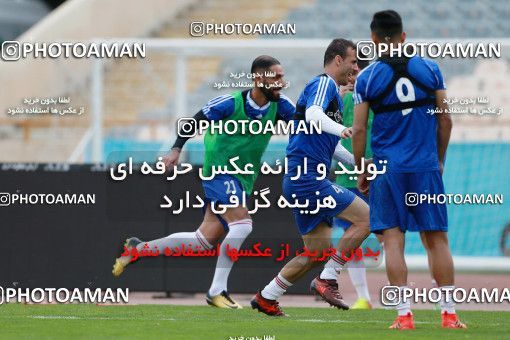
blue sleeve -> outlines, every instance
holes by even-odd
[[[367,78],[362,76],[362,74],[360,74],[357,78],[355,82],[353,94],[353,98],[354,102],[355,105],[360,104],[367,101],[366,87],[367,79]]]
[[[228,117],[233,114],[235,106],[234,98],[229,94],[217,97],[209,101],[202,109],[202,111],[209,121],[216,121],[221,120]]]
[[[331,101],[337,96],[338,92],[336,85],[333,80],[326,76],[322,76],[315,81],[310,85],[308,96],[307,98],[306,109],[314,105],[320,106],[325,111]]]
[[[281,94],[280,99],[278,103],[277,115],[283,120],[285,121],[289,121],[293,119],[295,112],[295,105],[290,98],[286,97],[285,95]]]
[[[431,60],[424,59],[426,65],[430,68],[433,73],[435,77],[435,81],[432,87],[436,90],[444,90],[447,88],[446,87],[443,76],[441,72],[437,63]]]

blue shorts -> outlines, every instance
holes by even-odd
[[[339,218],[335,218],[334,221],[334,227],[341,227],[344,231],[348,229],[352,224],[352,223],[343,219]],[[361,194],[357,188],[345,188],[352,192],[368,204],[369,202],[367,196]]]
[[[237,196],[241,203],[243,188],[241,182],[233,176],[229,175],[216,175],[212,180],[203,180],[202,184],[205,194],[204,202],[206,203],[203,209],[204,214],[209,203],[213,202],[216,204],[230,204],[230,196]],[[215,214],[224,227],[225,231],[229,231],[228,224],[219,214]]]
[[[446,206],[443,204],[430,204],[426,202],[414,206],[406,204],[407,195],[415,193],[420,194],[444,194],[444,189],[442,177],[439,171],[435,171],[412,173],[387,173],[378,175],[370,184],[369,196],[370,214],[370,221],[371,231],[375,233],[382,233],[383,230],[398,227],[404,232],[409,231],[442,231],[446,232],[448,229]]]
[[[290,176],[285,176],[283,182],[283,193],[285,198],[291,203],[297,199],[298,203],[304,203],[307,198],[310,203],[307,210],[314,210],[317,206],[317,199],[322,200],[328,196],[332,196],[336,204],[336,208],[330,208],[322,207],[316,214],[302,214],[301,209],[297,208],[292,209],[295,220],[301,235],[309,234],[320,222],[325,222],[331,226],[333,222],[333,218],[347,208],[355,199],[355,195],[350,191],[333,183],[329,179],[318,180],[312,175],[303,176],[298,180],[294,181],[290,180]],[[292,197],[293,193],[297,196]]]

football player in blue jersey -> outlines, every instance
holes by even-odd
[[[386,268],[391,286],[398,286],[401,291],[407,288],[407,269],[404,257],[405,231],[422,232],[427,243],[432,275],[444,293],[440,303],[442,312],[442,326],[446,328],[465,328],[455,314],[453,299],[445,293],[454,289],[454,269],[447,236],[448,228],[446,206],[433,204],[415,204],[413,195],[422,194],[435,195],[444,193],[442,174],[446,151],[452,127],[451,117],[446,112],[447,106],[444,102],[446,95],[444,80],[436,63],[418,56],[406,57],[385,54],[361,72],[357,78],[354,91],[355,113],[353,128],[353,151],[357,167],[361,166],[366,144],[366,128],[369,109],[374,112],[371,135],[373,162],[378,168],[383,167],[379,161],[387,161],[385,173],[378,176],[368,183],[366,174],[358,176],[358,189],[364,193],[369,193],[371,231],[384,236]],[[382,44],[387,44],[387,51],[397,51],[406,39],[400,15],[391,9],[374,14],[371,26],[372,39],[379,50]],[[398,316],[390,329],[414,329],[414,323],[409,301],[402,300],[397,304]],[[431,115],[430,110],[437,107],[441,113]]]
[[[333,306],[343,309],[348,309],[348,305],[343,300],[338,290],[337,277],[340,270],[345,264],[345,259],[338,255],[344,251],[356,249],[369,234],[369,209],[367,203],[350,191],[331,182],[326,176],[331,166],[332,158],[353,165],[353,156],[341,144],[339,139],[351,137],[351,129],[342,125],[342,111],[343,105],[338,86],[348,84],[348,76],[358,71],[355,46],[351,41],[343,39],[334,39],[327,48],[324,57],[324,73],[315,77],[306,85],[297,102],[295,120],[300,120],[320,122],[322,131],[308,134],[303,131],[290,135],[286,152],[288,161],[288,170],[283,179],[283,194],[288,201],[304,204],[308,201],[307,209],[292,208],[294,216],[305,246],[311,253],[319,256],[297,256],[287,263],[275,278],[261,291],[257,293],[251,301],[252,307],[268,315],[277,316],[285,315],[279,306],[278,300],[289,287],[314,267],[321,264],[318,260],[330,246],[332,218],[339,217],[352,223],[339,241],[336,251],[328,252],[329,258],[321,274],[312,281],[311,290]],[[329,197],[334,204],[326,206],[320,205],[318,201]]]

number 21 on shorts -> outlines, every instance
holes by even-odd
[[[236,190],[234,180],[227,180],[229,181],[225,181],[224,184],[226,187],[226,194],[236,194]]]

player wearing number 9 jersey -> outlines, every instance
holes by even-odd
[[[424,59],[418,56],[410,58],[381,58],[363,70],[358,76],[353,96],[355,104],[369,102],[374,114],[371,140],[375,164],[379,160],[388,160],[387,171],[392,172],[418,172],[439,170],[436,135],[437,118],[426,111],[430,109],[435,109],[435,91],[446,89],[441,71],[434,61]],[[410,102],[413,107],[408,107]]]
[[[407,270],[404,257],[405,231],[420,231],[429,247],[429,262],[433,276],[440,288],[449,289],[453,287],[453,263],[448,244],[446,207],[442,205],[424,204],[409,199],[410,195],[423,194],[436,195],[444,193],[442,171],[452,126],[451,118],[446,112],[447,106],[444,102],[446,95],[444,80],[436,63],[417,56],[410,58],[384,55],[358,75],[354,90],[355,112],[353,128],[353,148],[356,165],[360,166],[365,151],[367,118],[369,108],[373,110],[371,145],[376,166],[381,167],[380,160],[386,160],[386,172],[377,176],[370,184],[369,192],[371,232],[384,234],[386,268],[390,284],[404,290],[407,284]],[[406,39],[400,15],[396,11],[388,10],[375,13],[371,25],[372,39],[376,45],[387,44],[389,51],[395,51]],[[457,318],[451,297],[443,296],[440,303],[442,311],[442,326],[448,328],[466,328]],[[390,328],[397,329],[414,329],[414,323],[409,301],[400,301],[397,305],[398,317]],[[358,177],[358,188],[363,192],[368,192],[368,183],[364,174]],[[440,109],[438,114],[431,114],[436,107]]]

